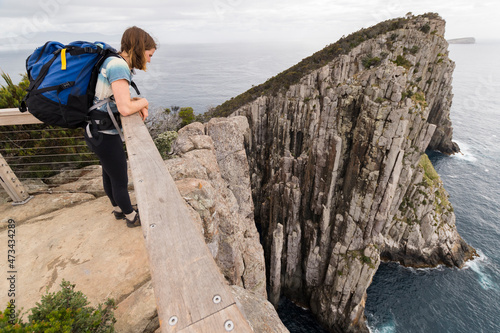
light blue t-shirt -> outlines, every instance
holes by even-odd
[[[95,91],[94,104],[95,104],[113,95],[111,83],[118,80],[123,79],[127,80],[130,83],[132,79],[132,73],[126,61],[122,58],[112,56],[106,59],[101,67],[97,80]],[[119,117],[119,113],[115,102],[110,100],[109,105],[113,113],[117,113],[116,117]],[[119,134],[115,128],[110,130],[99,131],[102,133],[109,134]],[[108,113],[106,104],[104,104],[96,109],[96,110]]]

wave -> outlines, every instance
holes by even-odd
[[[438,272],[443,271],[451,268],[449,268],[444,265],[441,264],[435,267],[428,267],[420,268],[408,267],[400,265],[397,267],[399,268],[410,272],[414,274],[422,275],[422,273],[428,273],[438,271]]]
[[[487,256],[480,250],[477,250],[479,257],[466,263],[463,269],[470,269],[475,272],[478,276],[479,280],[478,281],[481,286],[484,290],[498,290],[499,288],[498,283],[494,282],[489,274],[485,272],[486,265],[490,263]]]
[[[462,269],[464,270],[467,269],[471,268],[472,270],[472,267],[477,265],[477,263],[487,262],[488,258],[480,249],[476,249],[478,256],[474,258],[475,259],[466,262]]]
[[[394,333],[396,332],[396,328],[395,324],[393,320],[390,321],[390,322],[382,324],[382,325],[375,327],[373,327],[367,326],[370,333]]]
[[[454,140],[458,145],[460,148],[460,153],[451,156],[460,159],[462,159],[469,162],[476,162],[477,158],[472,154],[469,145],[464,142],[458,141],[459,140]]]

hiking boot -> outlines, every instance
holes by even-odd
[[[140,216],[139,215],[139,211],[136,211],[136,214],[134,219],[132,220],[128,220],[130,219],[125,218],[127,226],[127,227],[132,228],[136,227],[141,226]]]
[[[113,213],[116,220],[120,220],[125,219],[125,214],[123,212],[119,212],[113,211],[111,212]]]
[[[125,214],[122,212],[117,212],[113,210],[112,213],[113,213],[116,220],[122,220],[126,218]],[[132,205],[132,208],[135,210],[137,210],[137,205]]]

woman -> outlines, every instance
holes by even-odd
[[[106,59],[101,67],[96,86],[94,105],[102,104],[95,109],[98,111],[107,112],[108,103],[112,112],[124,116],[128,116],[138,112],[144,121],[148,115],[148,102],[145,98],[131,97],[129,87],[134,69],[146,70],[146,64],[150,62],[157,46],[153,38],[146,31],[134,26],[126,30],[122,35],[120,57],[110,57]],[[136,227],[141,225],[138,211],[133,209],[128,191],[128,181],[126,156],[121,138],[117,129],[101,130],[99,141],[89,139],[87,132],[85,135],[86,141],[92,151],[98,156],[102,166],[103,183],[104,189],[113,206],[113,212],[116,219],[125,219],[128,227]],[[114,101],[102,102],[112,96],[114,97]]]

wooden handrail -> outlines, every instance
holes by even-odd
[[[16,108],[8,108],[6,109],[0,109],[0,126],[15,125],[34,124],[38,124],[43,122],[34,117],[31,113],[27,112],[22,113]]]
[[[191,219],[184,200],[181,196],[158,151],[146,127],[138,114],[121,118],[123,127],[136,198],[140,213],[143,234],[148,252],[153,285],[162,332],[249,332],[253,331],[239,309],[223,276],[220,272],[202,236]]]

